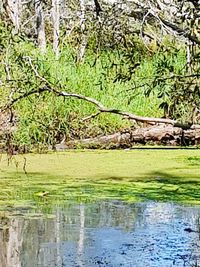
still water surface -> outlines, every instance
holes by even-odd
[[[126,267],[146,267],[197,266],[200,262],[199,222],[200,214],[200,207],[179,205],[171,203],[150,202],[136,203],[132,204],[119,201],[103,201],[99,202],[86,204],[68,203],[62,206],[54,207],[51,211],[51,215],[45,215],[39,212],[34,214],[28,210],[15,210],[8,216],[1,214],[0,227],[0,267],[6,267],[91,267],[100,266],[117,267],[121,266]],[[187,231],[189,229],[194,231]]]

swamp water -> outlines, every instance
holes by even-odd
[[[2,156],[0,166],[0,267],[93,267],[97,266],[120,267],[143,267],[200,266],[200,158],[200,152],[196,150],[181,150],[159,151],[139,151],[71,152],[55,154],[16,156],[8,163],[6,156]]]

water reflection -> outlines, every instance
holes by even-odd
[[[200,212],[200,207],[188,207],[175,205],[171,203],[161,203],[151,202],[131,204],[127,204],[120,202],[111,201],[92,204],[71,204],[69,203],[62,207],[55,207],[53,211],[54,217],[36,215],[30,219],[28,210],[26,216],[20,214],[13,216],[5,216],[3,213],[0,218],[0,267],[48,267],[89,267],[102,266],[117,267],[121,266],[128,267],[151,267],[192,266],[192,264],[200,264],[199,222]],[[184,231],[188,228],[193,230],[193,232]]]

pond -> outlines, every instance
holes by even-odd
[[[3,154],[0,163],[0,267],[93,267],[97,266],[120,267],[143,267],[200,266],[200,155],[199,150],[137,150],[133,151],[82,151],[53,154],[33,155],[18,155],[10,159]]]
[[[39,212],[34,214],[27,210],[19,209],[7,217],[1,215],[0,244],[0,257],[1,267],[60,267],[64,266],[69,267],[92,267],[99,266],[120,267],[118,266],[130,267],[135,266],[140,267],[197,266],[196,263],[200,263],[200,251],[199,230],[200,207],[183,206],[170,203],[149,202],[128,204],[120,201],[102,201],[90,204],[70,203],[54,208],[51,215],[45,215]]]

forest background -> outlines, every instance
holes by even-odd
[[[200,123],[200,48],[200,2],[193,0],[157,0],[153,1],[149,0],[140,1],[132,0],[117,1],[113,0],[54,0],[50,1],[30,0],[3,0],[0,5],[0,130],[2,147],[11,145],[28,149],[37,148],[37,150],[53,148],[60,143],[72,140],[96,137],[143,126],[148,120],[143,117],[163,118],[158,122],[164,120],[175,121],[181,124],[195,125]],[[128,114],[137,114],[132,117]]]

